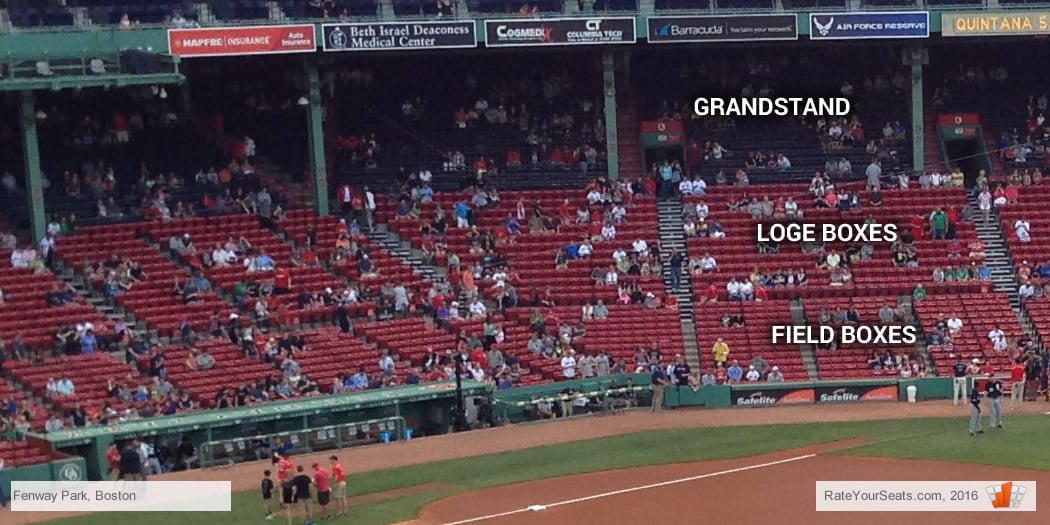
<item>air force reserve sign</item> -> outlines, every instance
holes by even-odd
[[[810,40],[908,39],[929,37],[929,13],[924,11],[906,12],[876,12],[828,13],[810,13]]]
[[[364,23],[322,24],[323,50],[327,52],[350,51],[416,50],[439,49],[473,48],[477,46],[476,22],[472,21],[426,21],[395,23]]]

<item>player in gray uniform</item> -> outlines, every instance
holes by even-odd
[[[971,389],[969,398],[970,402],[970,415],[969,434],[972,436],[983,433],[981,407],[981,393],[977,388]]]
[[[1003,394],[1003,385],[1001,381],[996,378],[993,373],[989,373],[985,390],[988,401],[990,420],[990,426],[993,428],[1003,428],[1001,399]]]

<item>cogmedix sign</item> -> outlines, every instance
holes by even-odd
[[[591,18],[570,18],[495,20],[485,21],[487,47],[508,47],[612,44],[632,44],[637,42],[637,35],[634,17],[593,17]]]

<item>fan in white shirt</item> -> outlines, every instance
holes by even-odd
[[[708,205],[704,202],[699,202],[696,206],[696,213],[698,217],[702,219],[706,219],[709,214],[709,209]]]
[[[1016,236],[1019,242],[1027,243],[1031,241],[1030,234],[1030,223],[1022,218],[1015,221],[1014,226]]]
[[[1007,346],[1005,333],[997,327],[988,333],[987,338],[993,343],[993,347],[997,350],[1005,350]]]
[[[739,299],[740,297],[741,284],[734,278],[729,281],[726,286],[727,293],[730,299]]]
[[[626,221],[626,209],[621,205],[617,204],[612,208],[611,213],[612,217],[615,222],[621,223]]]
[[[742,299],[749,301],[754,299],[754,287],[753,283],[749,280],[744,280],[739,283],[739,294]]]
[[[468,309],[471,317],[474,318],[480,318],[484,316],[487,310],[486,306],[479,300],[475,298],[473,302],[470,304]]]
[[[649,249],[647,243],[641,239],[637,239],[632,245],[635,252],[641,257],[647,257],[649,254]]]
[[[577,255],[582,258],[590,257],[593,253],[592,247],[590,243],[585,241],[578,246],[577,251]]]
[[[717,262],[715,258],[709,254],[705,254],[705,256],[701,259],[700,264],[701,271],[705,272],[709,272],[717,270]]]
[[[602,201],[602,193],[596,189],[592,189],[587,195],[587,199],[589,203],[593,205],[596,204],[600,204]]]
[[[615,270],[611,270],[606,272],[605,279],[605,284],[609,286],[616,286],[618,283],[618,274]]]
[[[431,171],[427,169],[422,169],[418,175],[420,181],[427,183],[431,182],[433,176]]]
[[[485,380],[485,374],[484,370],[479,367],[474,363],[472,361],[468,361],[467,367],[469,372],[474,380],[480,382]]]
[[[576,368],[577,362],[574,356],[574,351],[570,350],[561,360],[561,368],[562,368],[564,377],[568,379],[572,379],[576,377]]]
[[[679,192],[683,195],[692,195],[692,183],[687,179],[683,179],[679,184]]]
[[[931,187],[939,187],[942,183],[942,176],[939,172],[935,171],[929,175]]]
[[[617,248],[612,255],[613,260],[617,263],[624,259],[627,255],[625,251],[621,248]]]
[[[691,195],[697,195],[702,196],[706,194],[706,183],[702,178],[697,178],[691,182]]]
[[[761,375],[754,366],[750,366],[748,371],[745,377],[747,381],[752,382],[760,380]]]
[[[601,230],[602,240],[615,240],[616,236],[616,230],[615,226],[611,223],[607,223]]]
[[[963,328],[963,324],[962,320],[957,317],[952,317],[946,322],[949,331],[953,333],[958,332]]]
[[[1036,295],[1036,291],[1034,286],[1029,282],[1024,282],[1019,288],[1019,294],[1022,300],[1028,301],[1034,299]]]

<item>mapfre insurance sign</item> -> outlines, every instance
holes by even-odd
[[[169,50],[171,55],[183,57],[193,57],[301,53],[316,51],[317,45],[315,27],[311,24],[281,26],[256,26],[182,29],[172,29],[168,31]]]

